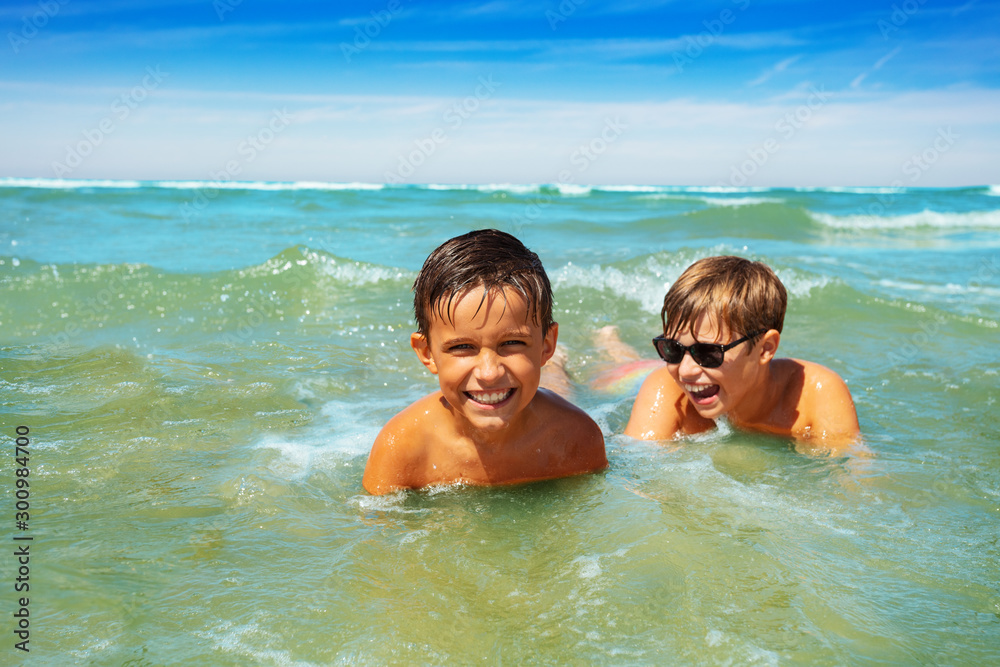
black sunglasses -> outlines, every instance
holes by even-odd
[[[760,330],[743,337],[726,345],[710,343],[695,343],[689,346],[682,345],[676,339],[669,339],[662,335],[653,339],[654,347],[661,358],[668,364],[679,364],[686,352],[690,354],[695,363],[704,368],[717,368],[723,364],[725,352],[767,331]]]

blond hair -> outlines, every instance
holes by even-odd
[[[693,337],[695,325],[702,315],[706,315],[733,334],[739,336],[774,329],[781,333],[787,302],[787,293],[782,283],[767,264],[733,256],[716,256],[699,260],[686,269],[667,291],[661,313],[664,336],[675,337],[685,326]],[[756,335],[752,340],[752,344],[756,342]]]

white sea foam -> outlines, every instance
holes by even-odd
[[[838,193],[861,194],[897,194],[906,191],[906,187],[880,186],[804,186],[792,188],[795,192],[821,192]]]
[[[132,180],[95,180],[44,178],[23,178],[5,177],[0,179],[0,187],[38,188],[45,189],[70,189],[93,188],[126,188],[131,189],[143,187],[143,182]]]
[[[557,184],[555,186],[562,196],[583,196],[588,195],[592,192],[593,188],[590,186],[571,184]]]
[[[1000,210],[990,211],[956,212],[943,213],[924,209],[918,213],[893,216],[859,215],[838,216],[825,213],[807,212],[811,218],[822,225],[837,229],[873,230],[923,228],[991,228],[1000,227]]]
[[[695,257],[679,257],[675,260],[669,260],[656,256],[649,256],[642,265],[623,270],[617,267],[599,265],[587,267],[569,264],[549,273],[554,287],[584,287],[612,292],[615,297],[628,299],[639,303],[642,309],[650,313],[659,314],[667,289],[692,262],[703,257],[721,254],[731,254],[732,250],[723,246],[717,246]],[[807,298],[813,289],[821,288],[832,281],[828,276],[803,275],[789,268],[776,271],[791,296]]]
[[[384,421],[383,412],[399,406],[395,403],[388,407],[381,402],[369,400],[362,404],[336,400],[325,403],[321,411],[326,419],[299,437],[291,438],[275,435],[266,435],[255,445],[255,449],[264,449],[276,451],[278,455],[270,464],[271,471],[285,478],[293,478],[303,476],[316,469],[331,469],[342,465],[345,460],[365,455],[370,449]]]
[[[203,189],[272,191],[291,190],[380,190],[385,188],[385,184],[356,182],[348,183],[330,183],[311,181],[283,182],[261,181],[166,180],[148,181],[103,179],[92,179],[19,178],[5,177],[0,179],[0,187],[24,187],[50,189],[79,189],[84,188],[133,189],[147,187],[170,189]]]
[[[153,181],[146,184],[151,187],[156,187],[170,189],[208,189],[231,190],[280,191],[314,190],[327,191],[356,190],[382,190],[386,185],[369,183],[330,183],[310,181],[286,182],[258,181],[221,181],[187,180],[185,181]]]
[[[953,283],[939,284],[918,283],[891,279],[882,279],[877,282],[881,286],[901,290],[919,292],[923,294],[948,295],[980,295],[1000,298],[1000,289],[983,285],[976,281],[965,285]]]
[[[514,194],[530,194],[539,192],[541,186],[534,184],[502,184],[496,183],[494,184],[429,184],[416,187],[430,190],[443,191],[477,191],[486,193],[501,192],[506,192]]]
[[[1000,196],[1000,185],[990,185],[987,195],[988,194],[991,196]]]
[[[699,199],[707,204],[714,206],[729,207],[737,207],[750,206],[775,203],[781,204],[785,201],[779,198],[757,197],[736,197],[732,198],[712,197],[701,197]]]
[[[669,286],[687,266],[679,264],[664,267],[655,257],[649,257],[643,270],[626,273],[615,267],[596,266],[588,267],[573,265],[567,265],[550,274],[554,288],[565,286],[579,286],[608,291],[621,298],[625,298],[638,302],[645,311],[658,314],[662,306],[663,296]]]
[[[654,193],[663,191],[663,186],[639,185],[599,185],[592,188],[604,192],[617,192],[640,193]]]
[[[409,279],[410,274],[405,274],[399,269],[337,258],[311,251],[306,251],[305,256],[310,262],[321,267],[323,273],[338,282],[354,286],[360,286],[390,280]]]

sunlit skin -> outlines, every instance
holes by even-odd
[[[700,367],[687,353],[678,364],[667,364],[651,373],[644,382],[635,401],[625,434],[639,439],[660,440],[706,431],[713,427],[716,419],[725,415],[732,425],[743,430],[762,432],[793,438],[801,451],[841,453],[859,441],[860,432],[855,407],[847,386],[837,374],[824,366],[804,360],[775,357],[781,334],[773,328],[761,336],[755,344],[744,343],[726,352],[723,364],[715,369]],[[730,332],[703,314],[695,323],[694,334],[686,328],[674,335],[682,345],[698,342],[726,344],[743,336],[743,332]]]
[[[539,387],[542,366],[555,354],[559,326],[553,324],[543,336],[541,326],[531,320],[527,303],[515,290],[487,294],[484,301],[482,287],[472,289],[454,300],[449,319],[433,314],[428,337],[416,332],[410,342],[420,361],[438,378],[440,390],[412,404],[387,423],[375,441],[363,476],[363,485],[372,495],[441,484],[502,485],[563,477],[601,470],[607,466],[603,437],[598,426],[584,412],[557,395]]]

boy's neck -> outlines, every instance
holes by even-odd
[[[743,401],[726,415],[731,424],[740,428],[765,428],[769,426],[776,408],[782,399],[780,388],[775,385],[780,383],[772,367],[777,358],[764,365],[756,376],[752,386],[748,388]]]

